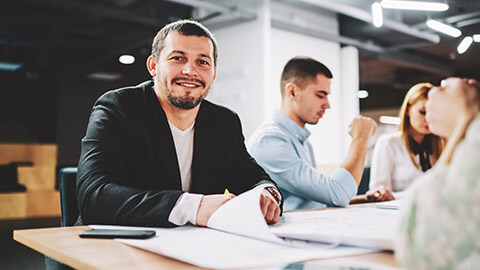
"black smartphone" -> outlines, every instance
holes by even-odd
[[[80,238],[102,238],[109,239],[118,238],[141,239],[146,239],[155,236],[155,231],[151,230],[131,230],[111,229],[91,229],[79,233]]]

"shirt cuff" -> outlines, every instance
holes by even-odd
[[[179,226],[184,225],[188,222],[196,226],[196,217],[201,200],[203,196],[202,194],[196,194],[185,192],[178,199],[169,216],[168,221],[174,224]]]
[[[349,171],[342,167],[338,167],[330,176],[337,181],[340,185],[341,186],[345,188],[345,192],[349,195],[350,199],[354,196],[355,196],[358,190],[358,188],[357,184],[355,180]]]

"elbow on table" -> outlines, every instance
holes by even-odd
[[[341,198],[343,199],[335,200],[333,203],[334,206],[339,207],[345,207],[349,205],[350,199],[345,199]]]
[[[346,192],[342,190],[333,193],[331,199],[331,203],[333,206],[340,207],[345,207],[349,205],[350,201],[355,195],[356,194],[351,195],[346,193]]]

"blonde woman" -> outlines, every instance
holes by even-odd
[[[433,133],[450,138],[435,167],[417,180],[404,198],[405,202],[402,207],[401,222],[395,253],[397,260],[407,269],[479,269],[480,265],[480,112],[480,85],[477,81],[455,78],[443,80],[441,86],[433,88],[430,92],[427,104],[427,120]]]
[[[444,140],[440,137],[432,134],[425,118],[426,111],[425,106],[429,90],[434,86],[429,83],[418,83],[409,89],[404,99],[400,112],[400,116],[401,120],[398,132],[383,135],[378,140],[375,147],[371,167],[370,190],[374,190],[383,187],[394,192],[393,195],[397,199],[401,197],[401,192],[408,188],[413,181],[419,176],[432,167],[438,159],[444,147]],[[384,196],[379,200],[387,200],[394,199],[392,196]]]

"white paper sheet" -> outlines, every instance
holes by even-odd
[[[271,229],[277,236],[316,241],[383,249],[388,250],[392,250],[395,237],[397,230],[399,211],[373,208],[357,208],[336,209],[316,211],[308,211],[285,213],[277,224],[270,226]]]
[[[328,248],[331,246],[315,246],[300,248],[276,244],[268,241],[263,241],[211,229],[191,226],[186,226],[172,229],[155,229],[157,234],[154,238],[142,240],[116,239],[120,242],[153,252],[201,267],[216,269],[228,269],[251,268],[277,266],[281,266],[300,261],[363,254],[376,251],[361,248],[349,247],[344,247]]]
[[[263,189],[254,189],[241,194],[223,205],[211,216],[207,224],[207,227],[241,235],[282,244],[288,244],[271,232],[265,221],[263,214],[260,207],[260,196]]]
[[[170,229],[160,228],[146,228],[156,230],[156,237],[144,240],[122,239],[116,239],[117,241],[202,267],[218,269],[233,269],[258,267],[281,266],[296,262],[312,259],[318,259],[363,254],[377,251],[378,250],[352,247],[340,247],[330,244],[309,244],[304,241],[289,240],[285,241],[274,235],[266,223],[260,208],[259,202],[261,190],[255,189],[238,196],[226,203],[213,214],[207,225],[215,229],[192,226],[187,226]],[[93,225],[94,228],[139,229],[146,229],[141,227],[133,227]]]

